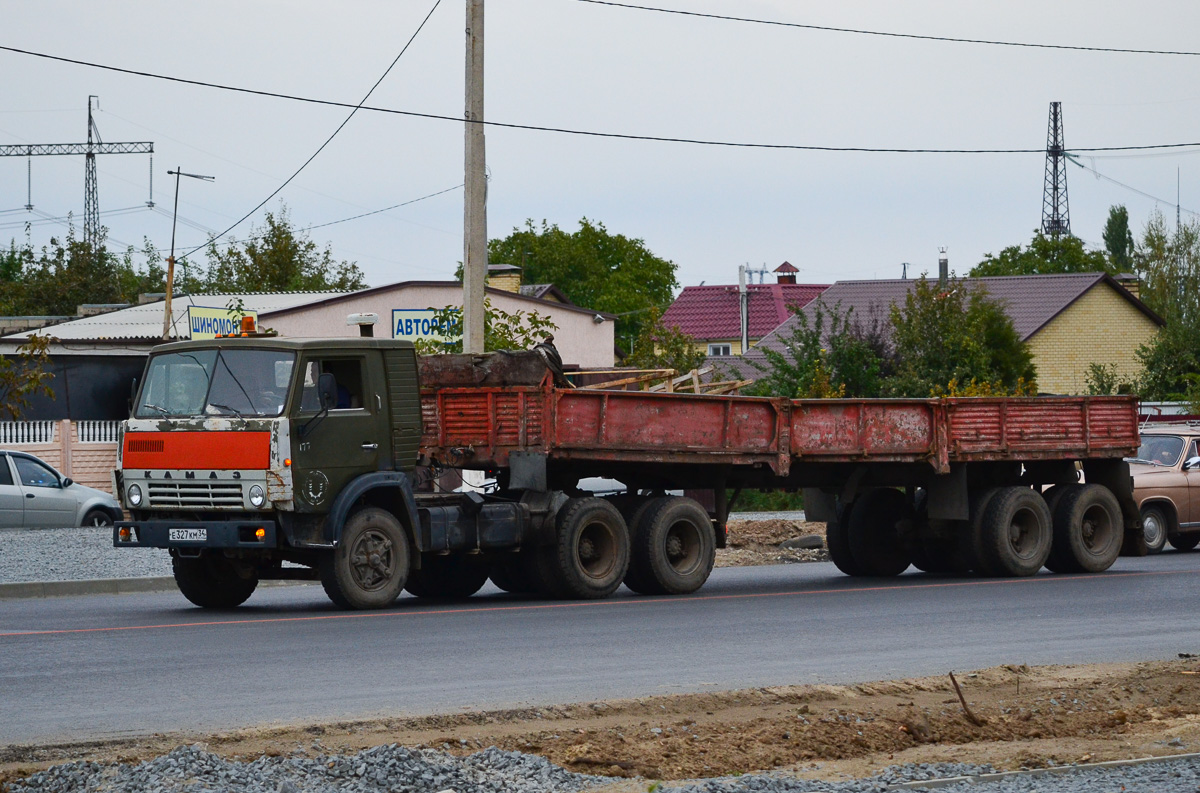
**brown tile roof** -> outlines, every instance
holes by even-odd
[[[733,339],[740,336],[740,312],[737,286],[686,286],[663,315],[662,321],[665,327],[677,326],[681,331],[697,339]],[[803,307],[829,287],[824,285],[785,284],[747,284],[749,295],[749,334],[752,339],[761,338],[790,317],[789,305]]]
[[[1165,321],[1111,277],[1103,273],[1073,273],[1064,274],[967,278],[959,279],[960,283],[983,286],[991,298],[1001,301],[1021,340],[1027,340],[1085,293],[1100,283],[1106,283],[1156,324],[1164,325]],[[867,320],[873,312],[888,312],[891,305],[902,301],[913,286],[915,280],[868,280],[864,281],[840,281],[829,287],[820,297],[827,307],[840,303],[842,310],[853,309],[854,317]],[[796,320],[791,318],[761,340],[757,346],[780,348],[779,337],[789,337]]]

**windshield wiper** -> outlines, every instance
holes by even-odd
[[[160,406],[154,404],[148,403],[144,403],[142,407],[151,409],[159,411],[163,416],[170,417],[172,414],[166,409]]]
[[[246,416],[233,407],[223,404],[210,402],[208,406],[228,411],[236,416],[244,423],[246,422]]]

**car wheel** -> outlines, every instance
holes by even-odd
[[[1173,547],[1180,551],[1192,551],[1200,542],[1200,532],[1195,532],[1183,533],[1176,531],[1168,533],[1168,540]]]
[[[112,527],[113,523],[113,519],[110,513],[105,510],[96,508],[88,511],[84,517],[82,524],[83,527],[92,528]]]
[[[1161,509],[1153,506],[1147,506],[1142,509],[1141,514],[1143,525],[1143,533],[1148,553],[1153,554],[1159,553],[1164,550],[1167,540],[1167,522]]]

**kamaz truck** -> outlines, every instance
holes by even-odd
[[[359,609],[387,607],[405,590],[418,597],[469,597],[490,580],[503,590],[566,598],[605,598],[622,585],[643,594],[686,594],[702,587],[723,544],[730,504],[743,489],[803,489],[809,520],[827,521],[827,549],[839,570],[854,576],[894,576],[913,566],[930,573],[1024,576],[1040,571],[1095,572],[1107,569],[1120,553],[1145,553],[1126,457],[1138,448],[1136,403],[1128,397],[1064,397],[804,400],[574,388],[539,351],[418,357],[409,342],[374,338],[288,339],[250,333],[228,338],[165,344],[152,350],[122,431],[114,487],[130,519],[114,526],[114,546],[167,548],[184,597],[201,607],[228,608],[244,602],[263,579],[317,579],[336,605]],[[625,490],[602,498],[578,487],[591,476],[618,480]],[[480,471],[488,486],[464,491],[447,483],[454,471]],[[704,500],[671,494],[683,491],[709,494]]]

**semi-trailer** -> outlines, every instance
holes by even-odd
[[[1100,572],[1120,555],[1145,553],[1127,462],[1138,446],[1137,402],[1131,397],[1018,397],[902,399],[792,399],[572,388],[537,351],[419,357],[408,341],[369,338],[289,339],[252,333],[226,338],[165,344],[153,349],[122,430],[114,488],[131,519],[114,525],[114,546],[167,548],[181,593],[199,607],[239,606],[266,579],[317,579],[335,604],[349,608],[388,607],[404,589],[420,597],[467,597],[490,580],[503,590],[569,598],[605,598],[623,584],[643,594],[685,594],[701,588],[726,537],[729,509],[744,489],[802,489],[808,519],[826,522],[829,555],[841,572],[856,576],[895,576],[913,566],[930,573],[1023,576],[1039,572]],[[443,490],[447,471],[483,471],[488,488]],[[593,476],[618,480],[625,492],[600,497],[579,488],[579,481]],[[706,501],[670,493],[711,491]]]

